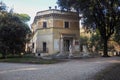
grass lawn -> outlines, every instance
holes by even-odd
[[[118,63],[119,64],[114,64],[114,66],[109,67],[102,71],[97,74],[96,73],[95,80],[120,80],[120,64]]]
[[[26,57],[22,56],[24,57],[20,57],[16,56],[18,57],[9,57],[6,59],[0,59],[0,62],[4,62],[17,63],[26,63],[39,64],[52,64],[57,63],[62,61],[60,60],[54,59],[50,59],[48,60],[34,57]]]

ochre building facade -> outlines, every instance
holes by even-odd
[[[62,11],[54,9],[49,9],[51,10],[46,10],[38,12],[37,13],[35,17],[34,21],[32,25],[32,31],[34,35],[33,34],[32,43],[32,52],[35,53],[42,53],[53,54],[58,52],[61,53],[66,54],[64,53],[69,53],[70,49],[71,46],[72,50],[72,53],[79,52],[80,48],[79,47],[80,30],[79,29],[79,16],[78,14],[74,12],[70,12]]]

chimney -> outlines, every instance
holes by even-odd
[[[49,10],[51,10],[51,6],[50,5]]]
[[[55,6],[55,9],[57,9],[57,6]]]

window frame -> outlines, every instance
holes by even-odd
[[[47,42],[43,42],[42,44],[43,50],[42,49],[43,52],[47,52]]]
[[[70,22],[68,21],[64,21],[64,28],[66,29],[70,28]]]
[[[43,28],[47,28],[47,22],[45,21],[43,21]]]

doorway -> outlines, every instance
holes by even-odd
[[[64,43],[62,44],[64,44],[64,48],[63,48],[65,52],[69,52],[70,40],[68,39],[64,39]]]

